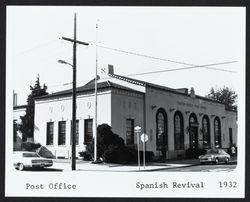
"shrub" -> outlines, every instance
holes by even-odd
[[[83,157],[83,160],[88,161],[94,160],[93,159],[93,158],[90,152],[86,151],[81,151],[83,152],[79,152],[80,157]]]
[[[122,147],[118,147],[116,146],[110,145],[108,149],[109,150],[106,150],[103,157],[104,157],[104,161],[110,163],[137,163],[138,161],[138,153],[136,149],[127,147],[126,146]],[[154,159],[153,158],[154,155],[152,151],[146,151],[145,154],[145,160],[146,162],[150,162]],[[143,162],[143,151],[141,151],[139,152],[140,156],[140,162]]]
[[[134,158],[134,153],[129,151],[131,150],[124,146],[120,147],[112,145],[110,145],[106,151],[104,153],[103,158],[105,162],[112,163],[122,163],[133,162]]]
[[[206,149],[198,149],[200,148],[194,149],[190,149],[190,148],[186,150],[186,157],[189,158],[197,158],[201,155],[204,155],[206,153]]]
[[[125,146],[124,141],[123,139],[116,134],[112,132],[111,127],[107,124],[102,124],[98,126],[97,131],[97,156],[98,158],[102,158],[105,162],[110,163],[136,163],[138,160],[137,154],[137,150],[133,148]],[[87,145],[86,150],[87,151],[79,153],[83,158],[85,160],[92,160],[93,155],[94,151],[94,141],[92,138],[92,141]],[[151,151],[147,151],[145,156],[146,161],[152,161],[153,157],[153,152]],[[143,159],[143,154],[141,150],[140,152],[140,156],[141,162]]]
[[[34,151],[42,146],[41,145],[40,143],[25,142],[24,141],[21,145],[21,150],[26,151]]]
[[[102,124],[98,126],[97,131],[97,156],[98,158],[103,157],[104,154],[107,149],[108,151],[109,146],[112,145],[119,147],[124,147],[124,140],[116,134],[113,133],[110,126],[107,124]],[[92,138],[92,140],[87,146],[87,151],[91,153],[93,157],[94,149],[94,141]]]

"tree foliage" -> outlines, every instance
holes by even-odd
[[[97,127],[97,156],[102,158],[106,150],[108,150],[109,146],[114,145],[112,146],[122,147],[125,145],[124,142],[124,140],[116,134],[112,132],[111,127],[107,124],[102,124]],[[87,148],[89,152],[94,153],[94,141],[93,138],[90,144],[89,144]]]
[[[35,109],[34,98],[40,96],[49,94],[45,91],[47,91],[47,87],[45,84],[42,86],[40,85],[39,74],[38,76],[34,86],[30,86],[31,93],[32,94],[28,95],[27,101],[27,105],[26,112],[24,116],[20,116],[21,120],[21,122],[18,127],[18,129],[23,135],[23,140],[26,141],[24,140],[28,137],[33,137],[34,129],[34,107]]]
[[[228,87],[223,86],[225,87],[217,89],[216,89],[212,87],[210,90],[209,94],[206,97],[216,101],[218,101],[224,104],[225,104],[227,109],[232,109],[236,110],[237,108],[237,103],[236,105],[237,99],[237,95],[235,91]]]
[[[113,133],[111,127],[107,124],[102,124],[98,126],[97,131],[98,136],[97,137],[97,157],[108,163],[134,163],[138,161],[137,152],[138,152],[133,146],[131,147],[126,146],[124,142],[123,138],[119,137],[117,134]],[[87,151],[81,152],[80,153],[81,156],[86,160],[93,160],[94,152],[94,141],[93,139],[87,147]],[[153,152],[151,151],[147,151],[145,155],[146,157],[146,161],[152,161],[153,157]],[[140,158],[142,161],[143,154],[141,150],[140,153]]]

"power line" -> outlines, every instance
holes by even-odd
[[[222,65],[226,64],[235,63],[235,61],[230,61],[228,62],[216,63],[204,65],[194,66],[180,68],[176,68],[167,70],[151,71],[151,72],[140,73],[125,75],[128,76],[135,76],[142,75],[151,74],[158,73],[167,72],[176,71],[189,69],[200,68],[200,67],[204,68],[202,67],[206,68],[211,69],[207,67],[210,66]],[[217,68],[210,68],[212,69],[218,70],[217,69]],[[237,72],[229,71],[232,73],[236,73]]]
[[[201,67],[204,68],[208,68],[209,65],[209,69],[211,69],[210,67],[212,66],[223,65],[237,62],[235,61],[229,61],[227,62],[223,62],[210,64],[202,65],[192,66],[180,68],[169,69],[167,70],[162,70],[147,72],[131,74],[123,75],[126,76],[136,76],[150,74],[160,73],[167,72],[177,71],[190,69],[201,68]],[[61,84],[50,86],[51,87],[64,86],[72,84],[72,82],[70,82],[68,83]],[[87,82],[90,80],[80,80],[82,81],[77,81],[78,83],[81,82]],[[104,80],[109,78],[111,77],[105,77],[103,78],[98,79],[100,80]],[[231,73],[237,73],[232,71],[231,71]],[[216,68],[211,68],[214,69],[218,69]]]
[[[48,46],[55,43],[55,41],[56,43],[58,39],[55,39],[48,41],[34,46],[30,48],[20,52],[15,55],[22,55],[27,53],[35,49],[40,48],[47,46]]]
[[[97,45],[98,47],[110,50],[124,53],[138,56],[147,58],[152,59],[168,62],[170,62],[178,64],[186,65],[196,67],[198,66],[196,65],[184,62],[177,61],[168,59],[161,58],[147,55],[142,54],[129,51],[121,50],[122,49],[113,48],[105,46]],[[208,65],[200,65],[199,67],[215,70],[220,71],[233,73],[237,73],[236,72],[228,70],[215,68],[210,68],[206,66]],[[238,61],[233,61],[229,63],[234,63]],[[95,44],[90,44],[93,45]]]

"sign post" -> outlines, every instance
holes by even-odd
[[[141,131],[141,127],[139,126],[137,126],[133,129],[135,129],[135,133],[137,134],[137,142],[138,156],[138,167],[140,171],[140,150],[139,146],[140,148],[139,134]]]
[[[148,140],[148,135],[144,133],[141,135],[141,140],[143,143],[143,164],[145,170],[145,145]]]

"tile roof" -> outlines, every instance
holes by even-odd
[[[108,74],[110,77],[118,79],[134,84],[146,87],[146,86],[149,87],[159,89],[177,94],[183,95],[186,96],[190,96],[187,90],[181,89],[175,89],[159,85],[144,81],[131,78],[128,77],[115,74]],[[97,85],[98,90],[102,89],[111,88],[124,89],[122,90],[133,91],[139,93],[143,93],[141,92],[136,90],[125,86],[114,83],[108,80],[106,81],[97,83],[98,87]],[[43,96],[37,97],[36,100],[41,100],[39,99],[47,98],[63,96],[70,96],[72,93],[72,89],[67,89],[69,90],[65,90]],[[79,87],[77,87],[76,91],[77,93],[81,93],[90,91],[94,90],[95,86],[95,79],[93,79],[83,86]],[[203,100],[220,104],[224,104],[223,103],[208,98],[203,96],[195,95],[197,99],[199,99]]]
[[[190,96],[190,94],[188,94],[188,90],[185,90],[185,88],[179,89],[175,89],[159,85],[144,81],[131,78],[128,77],[115,74],[107,74],[111,77],[119,79],[125,81],[135,84],[143,86],[147,87],[146,86],[163,90],[177,94],[180,94],[186,96]],[[214,100],[213,100],[203,96],[197,95],[195,95],[197,99],[201,99],[202,100],[216,103],[220,104],[224,104],[218,101]]]
[[[97,88],[98,90],[103,89],[113,88],[126,90],[128,91],[132,91],[140,93],[142,93],[133,89],[108,81],[106,81],[104,82],[97,83]],[[63,96],[71,96],[72,94],[72,89],[67,89],[69,90],[65,90],[57,92],[42,96],[37,97],[34,99],[38,100],[46,98],[56,97]],[[91,80],[91,82],[89,82],[83,86],[79,87],[76,88],[76,94],[90,91],[92,91],[95,89],[95,85],[94,80]]]

